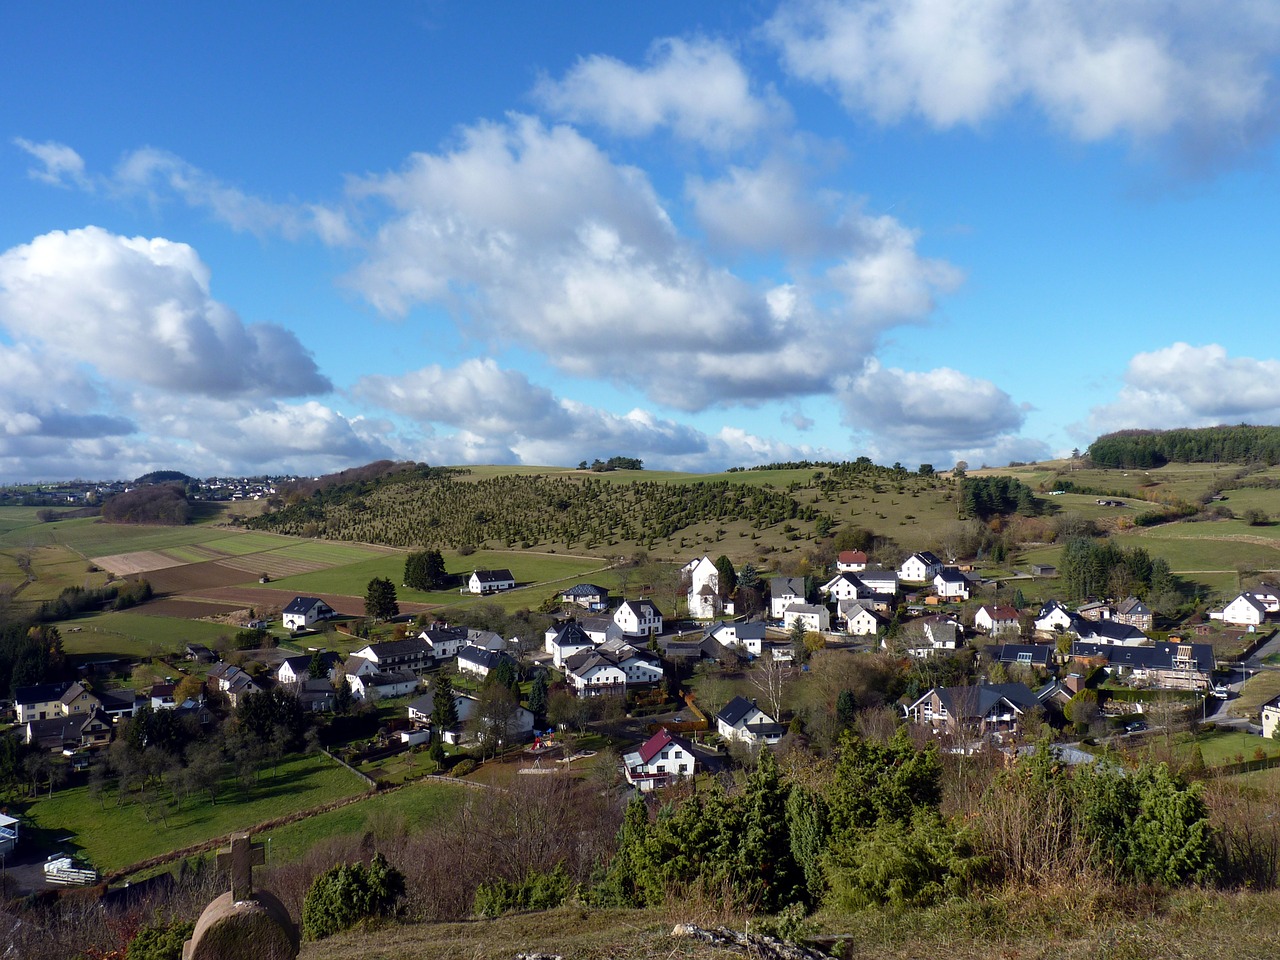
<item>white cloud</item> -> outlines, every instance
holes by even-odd
[[[1050,3],[1033,0],[875,0],[856,3],[833,0],[798,0],[784,4],[764,30],[780,49],[784,65],[794,76],[834,89],[850,112],[866,113],[885,124],[916,115],[937,127],[975,126],[1023,102],[1030,102],[1075,139],[1093,141],[1119,135],[1143,141],[1171,135],[1194,149],[1233,150],[1274,129],[1273,62],[1280,45],[1280,14],[1274,6],[1241,0],[1207,6],[1174,2],[1114,2],[1110,0]]]
[[[295,240],[313,234],[326,244],[341,245],[354,241],[354,231],[343,210],[316,204],[292,204],[269,202],[225,183],[167,151],[146,147],[126,153],[110,176],[87,173],[84,160],[72,147],[52,141],[37,144],[19,137],[13,142],[42,164],[29,170],[29,176],[46,183],[119,197],[143,196],[156,203],[174,196],[191,207],[207,210],[217,219],[236,230],[261,234],[276,233]]]
[[[183,394],[218,395],[297,395],[328,392],[331,386],[292,332],[271,324],[244,324],[230,308],[210,297],[210,271],[190,246],[160,238],[124,238],[93,226],[77,230],[51,232],[0,254],[0,324],[18,341],[43,351],[54,351],[63,363],[89,363],[105,376]]]
[[[644,68],[636,68],[610,57],[597,55],[581,59],[560,81],[542,80],[534,91],[535,98],[556,116],[576,122],[597,124],[612,132],[627,136],[646,136],[661,128],[670,128],[677,137],[715,148],[725,148],[747,141],[764,128],[789,121],[791,115],[785,103],[771,93],[756,96],[745,71],[727,46],[713,41],[668,38],[653,44]]]
[[[1114,402],[1093,408],[1088,423],[1095,434],[1126,428],[1163,428],[1208,426],[1241,422],[1274,423],[1280,420],[1280,360],[1229,356],[1225,348],[1216,344],[1197,346],[1181,342],[1150,352],[1137,354],[1131,359],[1124,375],[1125,383]]]
[[[676,230],[644,174],[634,168],[615,164],[578,132],[516,115],[506,125],[484,124],[467,129],[452,153],[414,155],[403,171],[362,181],[353,193],[385,202],[392,209],[351,281],[377,308],[402,315],[417,303],[445,303],[479,336],[536,349],[568,374],[635,385],[663,404],[692,411],[715,403],[827,392],[834,374],[866,354],[884,325],[919,320],[932,306],[932,291],[952,287],[959,275],[945,264],[917,256],[914,234],[887,218],[853,217],[828,231],[842,245],[822,252],[841,266],[817,277],[797,274],[776,285],[750,283],[711,262]]]
[[[920,372],[883,367],[872,358],[860,373],[841,384],[839,391],[844,422],[869,438],[874,453],[882,458],[946,464],[958,459],[994,463],[1005,462],[1009,459],[1040,459],[1048,451],[1044,444],[1015,436],[1025,420],[1025,410],[994,383],[946,367]]]
[[[431,462],[458,463],[488,463],[568,464],[615,455],[638,456],[650,466],[672,469],[713,470],[731,465],[812,455],[812,448],[798,448],[727,427],[714,436],[638,408],[622,415],[556,396],[548,389],[530,383],[523,373],[499,368],[492,359],[470,359],[452,370],[433,365],[400,377],[372,376],[362,379],[353,392],[360,398],[429,427],[436,423],[455,428],[457,433],[432,437],[425,443]]]
[[[65,145],[54,142],[35,143],[23,138],[15,138],[13,142],[39,162],[39,166],[29,167],[28,174],[31,178],[53,186],[73,186],[92,191],[93,185],[86,173],[84,161],[76,151]]]

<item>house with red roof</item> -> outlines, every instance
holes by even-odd
[[[623,760],[627,781],[644,793],[667,785],[682,777],[691,776],[695,773],[696,759],[688,742],[665,729],[661,729],[635,751],[624,755]]]

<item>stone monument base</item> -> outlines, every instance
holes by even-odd
[[[246,900],[234,901],[230,892],[220,895],[207,906],[197,922],[191,939],[184,946],[182,960],[295,960],[300,950],[299,935],[285,907],[276,897],[265,891],[256,891]]]

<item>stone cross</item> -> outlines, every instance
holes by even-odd
[[[233,834],[230,847],[217,853],[216,858],[217,865],[220,870],[229,870],[231,875],[231,899],[235,902],[249,900],[252,896],[252,866],[265,865],[265,851],[263,843],[251,843],[249,833]]]

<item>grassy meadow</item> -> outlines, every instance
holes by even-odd
[[[244,829],[263,822],[364,792],[366,784],[347,770],[321,754],[292,757],[282,762],[275,776],[268,767],[248,789],[228,777],[214,804],[206,796],[189,796],[178,810],[161,817],[158,810],[149,810],[132,796],[121,806],[113,790],[105,790],[101,797],[94,797],[87,785],[66,789],[30,802],[24,812],[31,821],[38,843],[57,844],[65,837],[67,843],[77,848],[102,872],[118,870],[168,852]]]

